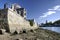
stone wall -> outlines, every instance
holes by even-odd
[[[16,13],[18,12],[11,10],[13,9],[8,9],[8,21],[9,27],[11,32],[14,32],[16,29],[19,33],[21,31],[19,30],[27,29],[27,31],[30,27],[30,25],[28,21],[27,21],[22,17],[18,14]]]
[[[28,30],[37,28],[37,25],[35,24],[32,26],[30,26],[29,20],[28,22],[25,18],[24,20],[24,17],[23,17],[16,12],[18,11],[15,11],[9,8],[10,9],[1,9],[0,12],[0,29],[6,29],[7,32],[11,32],[12,33],[16,31],[19,33],[21,31],[25,29]]]
[[[0,9],[0,29],[6,29],[7,32],[9,32],[9,26],[8,28],[9,24],[8,26],[7,14],[8,9]]]

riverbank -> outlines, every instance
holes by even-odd
[[[49,30],[41,29],[43,28],[38,28],[38,29],[27,31],[29,32],[25,32],[18,34],[11,34],[7,33],[0,35],[0,40],[60,40],[60,34]]]

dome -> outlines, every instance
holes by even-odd
[[[12,9],[16,9],[21,8],[21,6],[17,4],[12,4]]]
[[[13,5],[15,6],[15,9],[20,8],[21,8],[21,6],[17,4]]]

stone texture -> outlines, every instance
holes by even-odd
[[[8,11],[8,21],[9,27],[11,32],[13,32],[13,30],[16,30],[20,32],[20,30],[25,29],[29,29],[30,27],[30,25],[28,21],[27,21],[22,17],[18,14],[17,13],[16,11],[12,11],[10,8]]]
[[[0,29],[6,29],[7,33],[9,30],[9,28],[7,16],[8,9],[0,9]]]
[[[0,9],[0,29],[6,29],[6,32],[10,32],[13,33],[16,31],[19,33],[20,31],[25,29],[25,30],[35,29],[38,28],[37,25],[35,22],[33,26],[30,26],[30,24],[29,21],[26,19],[26,10],[24,8],[19,7],[19,5],[16,4],[16,5],[12,5],[12,8],[4,8],[4,9]],[[17,13],[17,9],[19,9]],[[18,12],[20,12],[18,13]],[[21,15],[21,14],[23,14]],[[22,15],[24,15],[22,16]]]
[[[0,27],[7,30],[8,32],[9,30],[12,34],[15,30],[19,33],[21,30],[25,29],[28,30],[37,28],[37,25],[35,24],[32,26],[30,26],[29,21],[28,21],[18,14],[17,11],[14,11],[10,8],[6,9],[0,10],[0,15],[1,13],[0,17],[1,15],[0,20],[1,18],[0,22],[1,20],[0,25]]]
[[[0,35],[0,40],[18,40],[16,39],[23,40],[60,40],[60,34],[49,30],[46,30],[40,28],[33,30],[36,32],[32,32],[28,31],[27,33],[18,34],[14,35],[8,34]]]

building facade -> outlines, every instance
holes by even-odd
[[[14,4],[10,7],[12,8],[6,8],[6,4],[4,4],[4,9],[0,9],[0,28],[5,29],[6,29],[7,33],[8,32],[14,33],[12,32],[17,31],[18,33],[22,30],[24,29],[28,30],[37,28],[37,24],[35,22],[33,26],[31,26],[29,21],[26,20],[26,12],[25,8],[23,8],[17,4]]]

